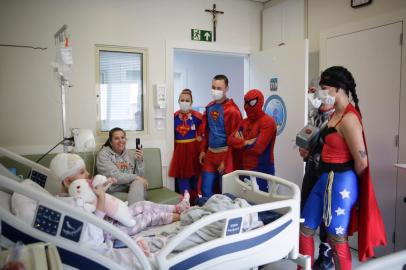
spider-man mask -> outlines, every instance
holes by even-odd
[[[244,99],[244,108],[247,114],[248,119],[252,120],[256,120],[264,115],[264,113],[262,109],[264,102],[264,97],[261,91],[257,89],[252,89],[245,94]]]

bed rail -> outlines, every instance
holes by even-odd
[[[9,158],[22,164],[25,165],[30,168],[36,170],[41,173],[48,176],[50,175],[50,170],[46,167],[42,165],[23,157],[23,156],[17,154],[6,149],[2,147],[0,147],[0,156],[4,156]]]
[[[8,150],[4,148],[0,147],[0,155],[8,158],[30,168],[30,174],[28,178],[32,179],[35,182],[46,189],[48,191],[53,194],[56,194],[60,188],[60,182],[56,180],[54,175],[51,173],[50,169],[42,165],[35,162],[15,153]],[[10,176],[6,174],[2,173],[4,175]],[[14,178],[16,177],[11,177]]]
[[[305,269],[310,269],[310,258],[298,254],[299,227],[300,189],[294,184],[281,178],[257,172],[243,171],[236,171],[223,176],[223,191],[259,204],[251,207],[225,211],[209,215],[195,222],[180,232],[175,238],[171,239],[161,251],[157,258],[160,269],[223,269],[227,268],[234,269],[248,268],[248,265],[263,265],[286,257],[305,267]],[[176,247],[189,236],[206,226],[217,221],[224,221],[222,237],[199,245],[177,254],[172,253]],[[284,209],[282,216],[273,222],[259,228],[245,232],[234,228],[240,226],[245,216],[249,214],[278,209]],[[255,184],[255,177],[266,179],[274,186],[269,193],[259,191]],[[278,195],[276,186],[284,186],[292,193],[288,196]],[[242,175],[248,176],[254,181],[250,183],[245,183],[238,178]],[[275,244],[270,254],[260,257],[261,253],[265,254],[271,242]],[[230,229],[239,233],[227,234]]]
[[[144,254],[141,250],[130,237],[109,223],[104,221],[92,214],[79,209],[74,208],[68,204],[59,200],[54,197],[34,189],[28,189],[23,185],[3,175],[0,175],[0,186],[4,188],[21,194],[37,201],[38,205],[42,205],[61,214],[58,224],[56,236],[41,231],[34,228],[32,224],[25,224],[19,219],[10,213],[9,209],[0,208],[0,214],[1,225],[0,229],[3,230],[5,225],[4,222],[10,226],[13,226],[20,231],[25,232],[31,237],[35,239],[41,239],[41,241],[55,243],[60,248],[86,257],[109,269],[121,269],[124,267],[101,254],[86,247],[86,243],[69,241],[61,236],[61,231],[65,217],[70,217],[80,221],[90,223],[96,225],[106,232],[111,233],[112,236],[124,242],[139,261],[143,269],[151,269],[150,263]]]

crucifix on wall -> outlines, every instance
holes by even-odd
[[[205,12],[210,12],[212,14],[213,18],[212,17],[213,27],[213,40],[215,43],[216,39],[216,28],[217,18],[217,14],[225,14],[223,13],[225,12],[216,10],[216,4],[213,4],[213,9],[209,10],[211,9],[206,9]]]

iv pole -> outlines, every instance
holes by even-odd
[[[56,68],[62,70],[58,70],[59,77],[60,81],[61,93],[62,120],[63,136],[63,149],[64,153],[69,151],[69,146],[72,146],[72,138],[69,131],[67,127],[66,118],[66,94],[69,87],[69,83],[68,79],[64,76],[64,69],[59,66]],[[63,25],[54,35],[55,42],[57,47],[57,51],[59,48],[60,44],[64,42],[67,35],[66,36],[67,25]]]

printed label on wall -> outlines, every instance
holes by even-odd
[[[270,81],[270,91],[277,91],[278,89],[278,78],[271,78]]]

